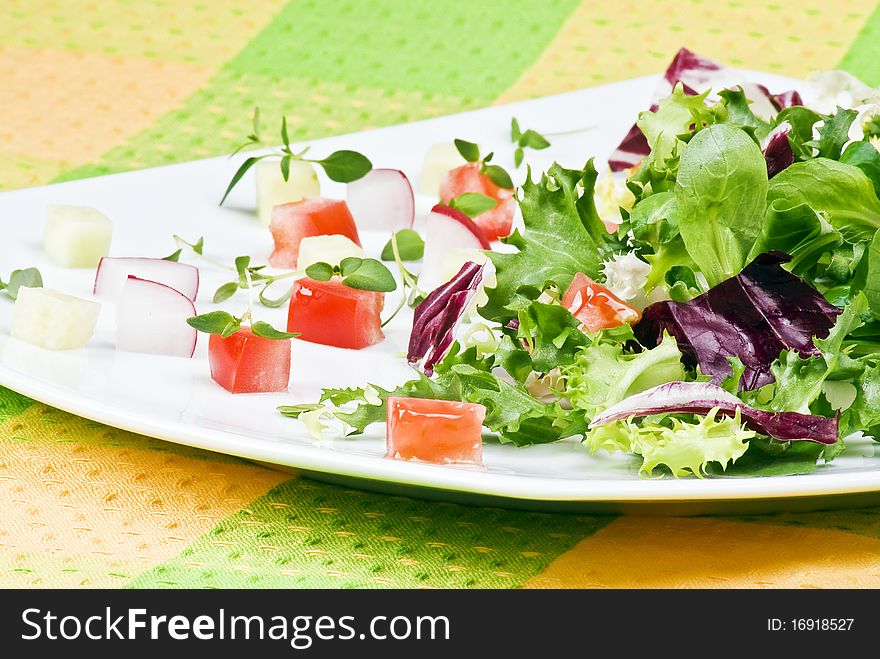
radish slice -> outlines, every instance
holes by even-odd
[[[402,171],[394,169],[373,169],[362,178],[347,185],[347,203],[359,229],[368,230],[398,231],[412,226],[414,219],[414,199],[413,190],[409,180]]]
[[[194,266],[187,264],[155,258],[133,257],[103,257],[98,264],[93,293],[111,301],[118,300],[128,278],[133,277],[163,284],[179,292],[191,301],[195,301],[199,286],[199,270]]]
[[[424,291],[429,292],[447,281],[446,256],[453,250],[471,249],[482,250],[491,248],[481,231],[471,218],[460,211],[438,203],[427,216],[425,235],[425,245],[423,265],[418,284]]]
[[[196,345],[197,331],[186,323],[187,319],[197,314],[191,300],[173,288],[164,284],[129,276],[123,286],[116,308],[116,319],[117,331],[116,346],[118,350],[192,358]]]

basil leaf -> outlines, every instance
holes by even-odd
[[[318,281],[328,281],[334,276],[334,268],[329,264],[322,262],[317,262],[307,267],[305,271],[307,276],[312,279]]]
[[[250,157],[245,160],[236,172],[232,178],[221,200],[219,205],[222,205],[232,190],[243,177],[248,170],[259,161],[270,156],[268,155],[254,156]]]
[[[281,136],[283,145],[289,148],[289,138],[286,119],[286,116],[282,116]],[[282,171],[284,171],[284,165],[282,160]],[[283,178],[287,181],[287,175]],[[289,163],[289,157],[288,159],[288,165]]]
[[[287,340],[300,335],[297,333],[286,332],[277,330],[267,323],[263,321],[257,321],[252,324],[251,329],[252,333],[259,337],[274,340]]]
[[[344,278],[342,283],[351,288],[362,290],[385,292],[395,291],[397,285],[393,276],[386,266],[376,259],[362,259],[354,270],[343,267],[348,259],[343,260],[341,267]]]
[[[188,318],[187,324],[199,331],[210,334],[220,334],[225,338],[236,332],[240,327],[240,319],[224,311],[219,310]],[[235,327],[230,332],[229,329]]]
[[[547,148],[550,146],[550,142],[542,135],[531,129],[528,129],[523,133],[518,142],[520,146],[539,150]]]
[[[281,158],[280,167],[283,179],[285,182],[289,180],[289,175],[291,156],[286,155]]]
[[[243,276],[250,263],[250,256],[237,256],[234,262],[238,274]]]
[[[355,272],[361,265],[364,259],[357,257],[345,257],[340,263],[338,269],[339,273],[343,276],[346,276]]]
[[[325,172],[330,179],[337,182],[348,183],[359,179],[366,175],[372,168],[372,162],[362,154],[351,150],[341,150],[333,153],[322,160],[312,161],[322,166]]]
[[[35,268],[28,268],[20,270],[14,270],[10,275],[9,281],[5,288],[5,293],[14,300],[17,299],[18,291],[22,286],[30,288],[38,288],[43,286],[43,282],[40,271]]]
[[[501,167],[497,165],[484,165],[483,172],[497,187],[505,189],[513,189],[514,186],[511,178],[507,172]]]
[[[486,195],[479,193],[465,193],[449,201],[449,205],[454,208],[473,218],[496,207],[498,202],[494,199]]]
[[[522,135],[522,133],[518,121],[515,117],[512,117],[511,122],[511,139],[514,144],[518,144]]]
[[[462,157],[468,162],[476,162],[480,160],[479,148],[477,144],[456,138],[454,141],[454,145]]]
[[[239,288],[238,282],[228,282],[219,287],[215,292],[213,297],[213,301],[215,304],[219,304],[233,296]]]
[[[424,253],[424,242],[420,235],[414,230],[410,229],[404,229],[395,233],[393,240],[396,240],[399,256],[402,261],[415,261],[421,259]],[[381,260],[386,261],[394,261],[395,259],[392,241],[390,239],[381,252]]]
[[[521,165],[524,158],[524,151],[522,147],[517,147],[514,153],[514,162],[517,169]]]

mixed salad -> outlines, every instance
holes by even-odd
[[[817,75],[803,91],[771,90],[682,48],[666,72],[650,106],[641,113],[600,174],[591,158],[580,170],[554,164],[540,175],[527,169],[521,186],[476,144],[462,140],[433,147],[426,156],[420,187],[439,202],[418,225],[414,189],[403,171],[374,168],[365,155],[341,150],[319,159],[292,148],[282,121],[282,146],[245,159],[223,197],[252,169],[256,176],[258,217],[269,226],[275,245],[267,267],[241,255],[231,265],[209,261],[202,238],[192,243],[176,236],[178,249],[166,258],[108,257],[110,222],[94,209],[52,207],[44,251],[58,266],[96,267],[95,298],[115,306],[118,349],[189,358],[194,354],[198,332],[208,333],[210,377],[233,394],[287,391],[292,339],[361,350],[384,340],[383,327],[405,307],[414,309],[406,357],[414,377],[391,391],[367,382],[359,389],[325,389],[318,401],[278,408],[316,434],[360,435],[373,423],[386,423],[387,457],[445,464],[482,464],[482,441],[487,430],[503,443],[526,446],[576,438],[592,450],[633,455],[644,477],[807,473],[838,456],[855,433],[880,437],[880,92],[839,70]],[[100,304],[44,289],[38,270],[16,270],[2,287],[16,302],[11,334],[52,350],[81,347],[93,332]],[[200,270],[183,257],[228,270],[231,277],[212,296],[218,305],[243,291],[249,303],[241,317],[221,310],[196,314]],[[518,169],[530,150],[550,148],[550,138],[512,120],[510,149]],[[365,254],[358,230],[387,231],[390,239],[376,259]],[[346,201],[322,198],[315,166],[348,188]],[[287,307],[287,325],[282,330],[256,319],[256,306]],[[253,130],[243,147],[266,147],[255,112]],[[385,296],[399,290],[397,308],[385,309]]]

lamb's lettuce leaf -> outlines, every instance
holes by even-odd
[[[817,158],[807,161],[795,163],[772,179],[767,192],[767,202],[778,207],[792,208],[803,204],[822,214],[849,242],[864,242],[872,239],[880,224],[880,201],[871,181],[862,170],[857,167],[825,158]]]
[[[768,177],[764,156],[755,141],[743,130],[724,124],[716,124],[698,132],[682,152],[675,189],[680,233],[689,254],[699,267],[711,287],[739,273],[747,263],[747,258],[760,232],[767,201]]]

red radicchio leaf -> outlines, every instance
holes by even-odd
[[[769,134],[767,143],[763,151],[767,167],[768,177],[772,178],[794,163],[794,155],[788,137],[788,129],[787,127],[780,130],[776,129]]]
[[[440,361],[453,342],[454,332],[462,314],[475,293],[482,279],[483,267],[473,262],[469,262],[464,264],[457,274],[448,282],[435,289],[421,302],[415,310],[407,357],[410,364],[415,364],[424,358],[422,367],[426,375],[430,376],[433,372],[433,366]]]
[[[713,384],[704,382],[670,382],[631,396],[603,411],[591,422],[591,427],[601,426],[618,420],[660,414],[707,414],[715,408],[723,415],[733,417],[739,409],[741,419],[745,426],[755,431],[782,441],[808,440],[826,444],[834,444],[838,438],[838,419],[793,412],[769,412],[749,407],[732,394]]]
[[[718,384],[733,371],[727,360],[729,356],[738,356],[746,367],[740,382],[740,390],[752,390],[773,381],[770,366],[783,349],[795,350],[804,357],[819,354],[812,341],[813,337],[826,338],[840,311],[801,279],[783,269],[780,264],[790,261],[790,256],[779,252],[770,252],[757,257],[738,275],[722,282],[703,294],[687,302],[666,301],[653,304],[645,309],[642,320],[634,327],[635,336],[643,346],[656,347],[666,331],[676,339],[686,362],[693,366],[697,365]]]
[[[666,71],[653,96],[650,111],[656,111],[660,100],[670,95],[676,83],[681,82],[685,93],[693,96],[713,87],[726,86],[731,82],[729,70],[715,62],[704,58],[685,48],[681,48],[675,56]],[[634,123],[624,138],[609,158],[608,163],[611,170],[615,172],[630,168],[636,165],[650,153],[650,147],[638,126]],[[803,102],[798,92],[793,90],[786,91],[779,94],[773,94],[763,85],[755,84],[749,86],[754,90],[766,96],[767,101],[778,111],[792,105],[799,105]]]

